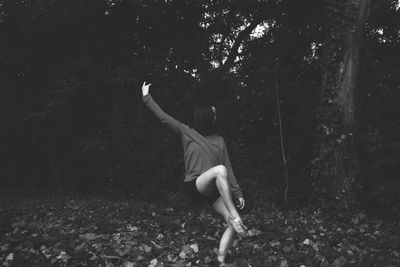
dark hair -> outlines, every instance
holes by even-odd
[[[214,117],[214,113],[211,106],[199,105],[195,105],[193,109],[193,125],[194,129],[204,136],[210,136],[208,135],[216,134],[216,127]]]

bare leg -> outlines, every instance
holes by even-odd
[[[218,260],[220,264],[224,264],[225,262],[225,258],[227,253],[231,247],[234,239],[236,235],[236,233],[232,226],[228,223],[228,226],[224,232],[221,238],[219,246],[218,255]],[[214,202],[213,206],[214,210],[215,210],[225,218],[229,216],[229,212],[226,207],[221,197]]]
[[[225,220],[234,227],[235,231],[241,234],[245,234],[245,230],[246,228],[242,222],[232,200],[232,197],[227,176],[227,171],[224,165],[219,165],[214,167],[213,167],[206,171],[197,178],[196,183],[197,190],[203,195],[208,196],[216,190],[218,190],[221,196],[223,202],[225,206],[228,211],[228,213],[224,215]]]
[[[225,205],[229,212],[228,216],[230,215],[234,217],[240,217],[233,203],[230,189],[227,177],[227,171],[224,165],[219,165],[214,167],[213,167],[206,171],[197,178],[196,182],[196,186],[199,192],[204,195],[209,196],[216,188],[219,192]]]

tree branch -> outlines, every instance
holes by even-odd
[[[260,19],[253,19],[255,20],[251,22],[249,26],[248,26],[243,30],[239,33],[232,47],[227,59],[223,65],[216,70],[222,73],[223,73],[229,69],[233,64],[235,59],[238,55],[239,54],[238,50],[244,39],[250,35],[250,34],[257,26],[261,21]]]
[[[217,68],[215,71],[222,75],[233,65],[235,59],[238,55],[239,54],[238,50],[242,42],[253,30],[262,20],[261,18],[255,18],[246,28],[239,33],[232,47],[227,59],[224,64]],[[182,100],[177,103],[177,106],[179,106],[190,99],[194,95],[196,88],[196,83],[195,83],[187,90],[185,95],[182,99]]]
[[[276,63],[275,68],[275,82],[277,107],[278,117],[279,129],[281,148],[282,158],[284,167],[285,175],[285,180],[284,199],[286,205],[287,203],[287,197],[289,188],[288,179],[288,160],[286,156],[283,137],[282,120],[280,104],[279,90],[278,77],[278,63]]]

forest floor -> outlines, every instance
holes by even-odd
[[[59,198],[0,198],[0,266],[7,266],[190,266],[211,266],[216,256],[216,248],[225,223],[207,207],[192,208],[183,204],[175,205],[171,203],[152,204],[129,201],[114,201],[98,198]],[[228,260],[235,262],[227,266],[328,266],[400,266],[400,222],[387,222],[369,217],[363,213],[329,216],[320,211],[281,211],[270,208],[248,210],[243,213],[243,220],[249,227],[248,237],[236,239]]]

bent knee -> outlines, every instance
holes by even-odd
[[[213,168],[216,168],[216,171],[218,176],[223,178],[227,178],[227,170],[225,166],[223,165],[218,165]]]

